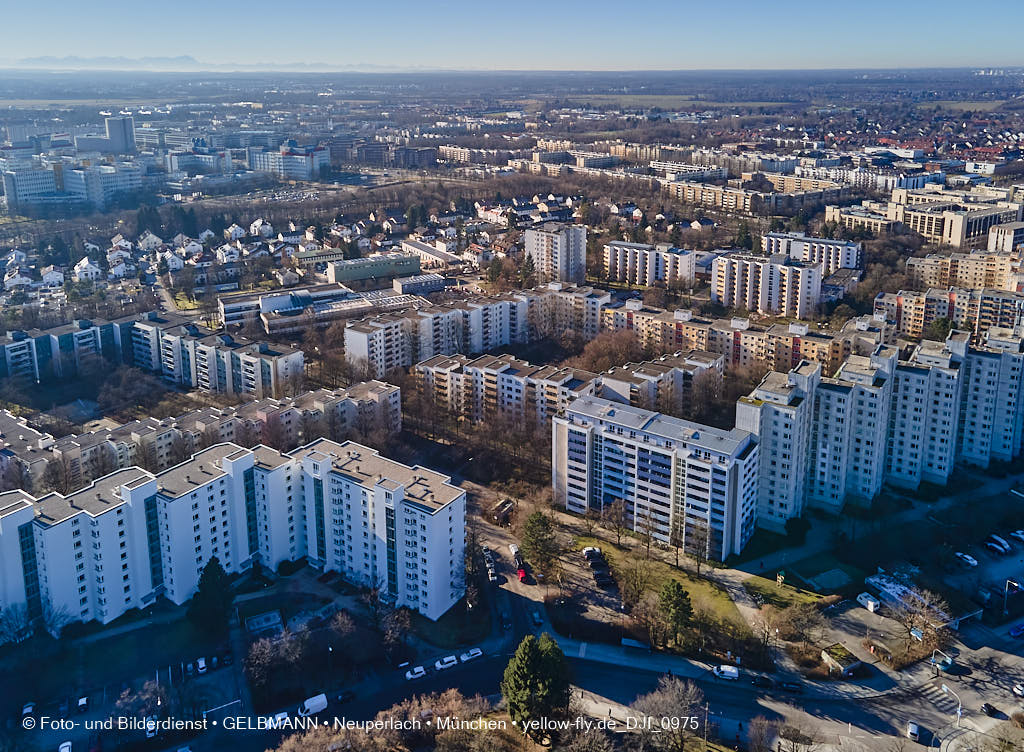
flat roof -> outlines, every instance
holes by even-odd
[[[121,505],[125,502],[120,494],[121,487],[142,479],[146,480],[153,479],[153,475],[138,467],[132,467],[119,470],[97,479],[84,488],[65,496],[55,492],[43,496],[36,503],[36,520],[45,525],[56,524],[83,512],[92,516],[97,516]]]
[[[231,442],[212,446],[197,453],[191,458],[180,464],[161,472],[158,476],[158,490],[161,495],[171,498],[178,498],[226,474],[219,464],[226,457],[234,458],[242,456],[248,451]]]

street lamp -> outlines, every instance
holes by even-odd
[[[951,667],[953,662],[951,656],[939,649],[934,649],[933,652],[931,662],[935,670],[935,676],[937,677],[940,670],[944,670],[943,666],[947,668]],[[945,659],[943,663],[940,664],[936,659],[936,654],[942,655]]]
[[[1008,613],[1007,603],[1009,588],[1012,585],[1016,590],[1021,588],[1019,582],[1010,579],[1006,579],[1004,586],[1004,603],[1003,612],[1004,618]]]
[[[948,694],[952,694],[956,699],[958,703],[956,718],[956,727],[959,728],[960,724],[960,719],[962,715],[962,703],[958,694],[944,683],[941,687],[942,692]]]

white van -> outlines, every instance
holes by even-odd
[[[869,611],[873,613],[877,612],[880,607],[880,602],[869,593],[863,592],[856,597],[857,602]]]
[[[737,667],[728,665],[721,665],[714,668],[713,671],[714,675],[718,678],[728,680],[739,680],[739,672]]]
[[[328,702],[325,694],[320,694],[309,698],[300,705],[297,711],[300,717],[308,717],[314,714],[321,712],[327,708]]]

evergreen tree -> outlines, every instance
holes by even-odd
[[[550,572],[558,557],[559,547],[556,536],[554,526],[550,518],[541,511],[534,511],[526,520],[524,524],[521,539],[521,546],[524,557],[540,572],[546,575]]]
[[[203,569],[199,581],[197,591],[193,597],[188,610],[188,616],[200,630],[217,635],[226,635],[234,594],[228,576],[215,555]]]
[[[659,596],[659,606],[672,632],[674,641],[678,644],[680,634],[689,623],[693,614],[693,607],[688,593],[677,580],[672,579],[665,582]]]
[[[525,721],[543,718],[556,719],[563,717],[568,709],[570,694],[569,667],[561,650],[551,636],[544,632],[539,638],[533,635],[527,635],[520,644],[505,670],[501,688],[511,719],[522,728]],[[545,731],[537,729],[528,733],[535,742],[541,741],[545,735]]]

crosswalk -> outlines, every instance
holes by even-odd
[[[921,696],[932,703],[943,713],[955,714],[958,707],[958,702],[952,694],[944,693],[941,688],[941,681],[930,681],[920,687],[918,691]]]

